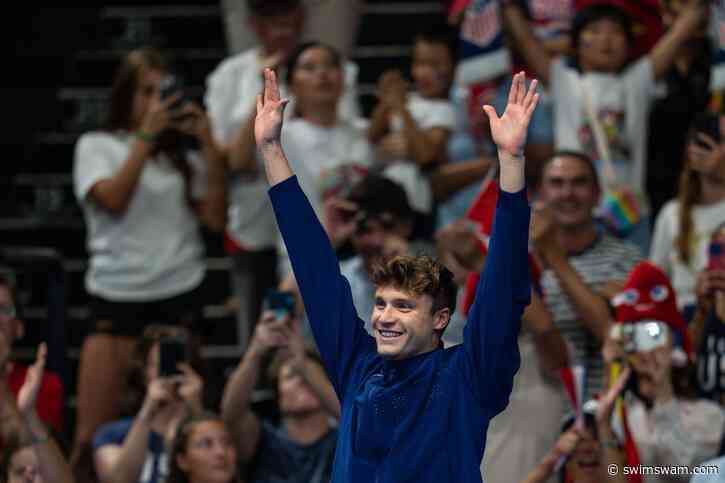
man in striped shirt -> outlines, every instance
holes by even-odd
[[[544,226],[537,229],[534,238],[536,250],[544,265],[541,282],[546,304],[552,313],[556,325],[569,344],[572,363],[583,365],[586,369],[585,401],[601,390],[604,366],[601,355],[601,343],[608,330],[610,315],[608,295],[641,258],[637,246],[615,238],[602,230],[594,216],[594,209],[598,205],[601,191],[594,163],[586,155],[576,152],[558,152],[543,167],[540,197],[546,208],[539,216]]]

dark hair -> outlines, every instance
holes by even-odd
[[[185,472],[178,466],[177,457],[186,452],[190,435],[197,424],[209,421],[221,422],[226,428],[225,422],[219,415],[209,412],[204,412],[197,414],[191,414],[181,421],[178,426],[172,442],[169,460],[169,475],[165,483],[189,483],[189,480]],[[232,478],[229,483],[237,483],[242,481],[240,475],[238,465],[236,473]]]
[[[247,9],[250,15],[261,17],[273,17],[287,14],[302,6],[301,0],[246,0],[247,5]]]
[[[166,60],[160,51],[150,47],[143,47],[127,53],[117,71],[111,87],[108,117],[106,124],[107,129],[111,131],[120,130],[130,130],[133,122],[133,113],[134,97],[138,86],[141,73],[146,70],[158,70],[166,73],[169,68]]]
[[[290,355],[281,350],[274,353],[274,354],[265,372],[265,379],[271,390],[274,392],[276,401],[278,397],[278,393],[279,373],[285,363],[290,360]],[[312,347],[306,347],[305,352],[305,359],[312,361],[321,367],[325,371],[323,362],[319,354]]]
[[[141,47],[130,52],[125,56],[115,75],[111,88],[109,110],[105,128],[109,131],[132,130],[134,119],[133,120],[134,99],[139,85],[140,75],[147,70],[157,70],[165,73],[169,71],[169,64],[161,52],[151,47]],[[153,151],[154,155],[162,152],[168,156],[177,170],[181,173],[185,183],[187,203],[192,206],[191,187],[192,171],[185,158],[187,149],[182,145],[185,136],[175,130],[168,129],[160,133],[154,145]]]
[[[409,202],[405,191],[402,186],[388,178],[375,174],[369,174],[355,185],[352,189],[348,199],[356,204],[359,210],[367,213],[373,215],[385,213],[390,213],[400,221],[412,221],[414,214]]]
[[[556,159],[562,157],[569,157],[574,158],[585,164],[592,177],[592,181],[597,189],[601,189],[599,177],[596,167],[592,159],[586,154],[580,151],[568,150],[560,150],[555,152],[552,156],[545,161],[541,168],[542,178],[544,172],[549,164],[550,164]]]
[[[434,44],[444,45],[448,49],[453,65],[457,62],[458,56],[459,34],[457,29],[444,22],[437,22],[421,26],[416,32],[414,39],[415,42],[421,41]]]
[[[429,256],[397,256],[387,260],[376,263],[372,271],[371,279],[376,288],[385,287],[393,287],[397,289],[416,296],[427,295],[433,299],[431,314],[448,307],[452,316],[455,311],[458,290],[452,272],[441,263]]]
[[[593,23],[605,19],[609,20],[618,24],[624,31],[628,42],[628,46],[633,46],[634,38],[632,19],[626,11],[618,6],[606,3],[595,3],[580,10],[573,19],[571,29],[571,36],[574,52],[578,52],[580,41],[582,31]]]
[[[670,369],[670,381],[672,385],[673,393],[677,398],[691,400],[697,398],[697,391],[698,385],[696,371],[696,366],[688,360],[685,366],[681,367],[672,365]],[[652,407],[653,401],[647,399],[640,393],[639,388],[638,375],[634,370],[627,383],[626,390],[630,391],[642,401],[648,407]]]
[[[694,234],[694,230],[693,207],[702,201],[702,183],[700,174],[691,168],[691,164],[687,158],[687,144],[697,141],[697,135],[699,131],[698,124],[704,124],[704,120],[708,117],[719,117],[713,113],[701,113],[690,127],[686,141],[685,150],[685,159],[679,179],[679,184],[677,196],[677,201],[679,205],[679,218],[678,235],[675,240],[675,248],[679,257],[685,264],[689,264],[691,257],[691,239]]]
[[[298,45],[290,54],[287,60],[285,71],[285,83],[290,86],[292,83],[294,72],[299,62],[300,58],[305,51],[311,48],[322,48],[328,51],[332,57],[334,64],[341,68],[342,66],[342,58],[338,51],[333,47],[327,44],[317,41],[309,41]]]
[[[180,336],[185,337],[189,342],[190,366],[198,373],[203,373],[203,361],[201,356],[200,343],[197,337],[194,337],[185,327],[157,324],[153,324],[146,327],[142,335],[137,341],[132,353],[128,375],[128,386],[122,404],[122,412],[124,416],[134,416],[140,408],[147,389],[146,370],[148,359],[152,349],[162,338]]]

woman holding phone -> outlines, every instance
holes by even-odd
[[[199,367],[201,358],[197,347],[190,343],[184,350],[175,349],[167,351],[166,347],[173,348],[177,341],[188,340],[188,330],[170,326],[152,325],[147,328],[137,344],[134,354],[127,411],[136,415],[101,426],[94,437],[94,460],[96,472],[101,482],[126,483],[162,483],[169,474],[168,454],[165,442],[171,439],[180,421],[189,414],[202,414],[203,382],[192,366]],[[190,355],[187,361],[173,355],[184,353]],[[173,360],[179,361],[175,372],[169,366]]]
[[[688,140],[684,169],[680,178],[680,186],[677,198],[669,201],[662,209],[657,217],[649,258],[667,273],[671,280],[677,295],[678,305],[688,321],[692,318],[696,301],[695,287],[697,274],[706,267],[708,260],[708,248],[711,235],[719,225],[725,222],[725,139],[725,117],[708,113],[700,116],[693,125]]]
[[[76,464],[88,451],[93,433],[98,425],[118,417],[120,400],[135,339],[144,331],[144,320],[192,327],[199,323],[202,304],[200,288],[205,273],[204,248],[199,230],[201,223],[216,231],[225,226],[226,199],[225,153],[214,143],[209,120],[203,110],[173,87],[161,94],[161,84],[168,79],[169,68],[160,53],[148,47],[131,51],[123,60],[110,90],[107,124],[104,129],[83,134],[76,144],[73,173],[75,194],[82,208],[87,227],[89,262],[85,283],[90,299],[92,327],[82,346],[78,376],[77,421],[73,459]]]

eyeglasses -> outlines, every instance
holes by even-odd
[[[0,317],[6,318],[8,319],[12,319],[16,318],[17,314],[17,313],[16,309],[14,305],[0,305]]]

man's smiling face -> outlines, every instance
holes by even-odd
[[[375,305],[372,316],[372,325],[379,355],[386,358],[400,360],[434,350],[438,345],[440,338],[440,334],[447,324],[450,317],[449,309],[445,308],[432,313],[433,299],[428,295],[415,295],[390,286],[376,288],[376,294]]]

